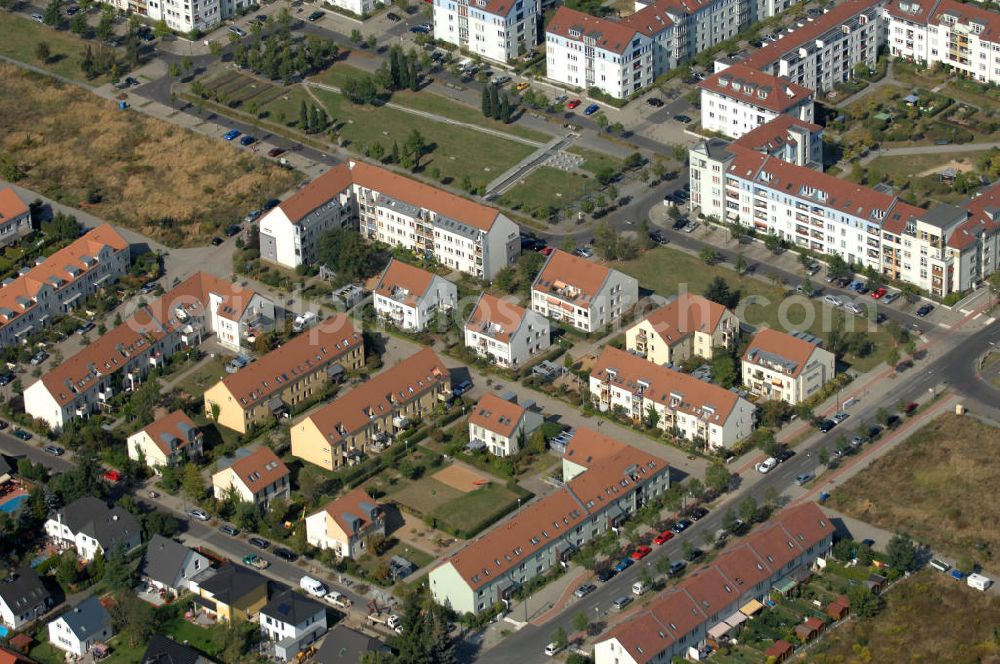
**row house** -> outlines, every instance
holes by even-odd
[[[822,348],[819,339],[800,332],[790,334],[763,327],[751,340],[741,360],[742,374],[742,385],[752,394],[766,400],[780,400],[792,405],[803,402],[818,391],[835,376],[836,359],[834,354]]]
[[[782,115],[786,115],[811,124],[814,118],[813,105],[813,93],[808,89],[777,77],[757,71],[740,64],[735,64],[709,76],[697,85],[701,90],[701,121],[703,129],[720,133],[731,138],[736,139]]]
[[[128,272],[130,265],[130,245],[110,224],[103,224],[48,257],[39,257],[32,268],[23,268],[17,277],[5,279],[0,285],[0,348],[26,341],[28,336],[45,328],[52,317],[67,314],[86,302],[89,297],[100,289],[107,288]],[[12,203],[0,195],[0,232],[7,214],[17,214],[18,208],[6,209]]]
[[[291,452],[297,457],[331,471],[356,462],[365,454],[380,451],[391,443],[394,436],[419,420],[441,402],[448,401],[452,397],[450,372],[431,348],[425,348],[337,398],[293,425],[291,432]]]
[[[332,168],[264,216],[259,224],[262,259],[291,269],[315,262],[318,239],[327,231],[337,228],[356,228],[366,239],[404,248],[474,277],[490,280],[502,269],[514,263],[520,254],[519,226],[497,210],[378,167],[354,160],[349,160]]]
[[[373,292],[373,306],[379,320],[387,322],[399,328],[410,331],[423,331],[438,313],[450,311],[457,306],[458,293],[456,285],[441,276],[392,258]]]
[[[670,489],[669,464],[663,459],[581,427],[567,446],[566,455],[572,454],[575,461],[571,475],[564,475],[564,485],[557,490],[520,508],[516,513],[450,556],[429,573],[429,586],[435,601],[459,613],[479,613],[512,598],[517,589],[559,565],[564,565],[573,552],[609,530],[617,527],[644,505]]]
[[[244,450],[237,450],[235,458],[231,460],[226,459],[219,462],[220,470],[212,475],[213,496],[218,500],[226,500],[231,494],[240,501],[266,509],[271,502],[277,499],[286,500],[290,498],[291,485],[289,469],[268,446],[263,446],[251,452]]]
[[[725,307],[702,296],[684,292],[667,304],[651,312],[641,321],[626,330],[625,344],[628,351],[655,364],[663,366],[680,365],[694,356],[712,360],[716,348],[732,349],[739,340],[739,318]]]
[[[509,368],[518,366],[549,349],[551,342],[550,324],[547,318],[535,311],[527,310],[508,299],[501,299],[484,292],[480,296],[464,327],[465,346],[479,356],[501,367]]]
[[[205,413],[218,424],[243,434],[253,426],[263,424],[272,418],[286,416],[299,405],[315,399],[324,392],[328,383],[341,379],[346,372],[364,368],[365,357],[362,336],[347,315],[335,314],[234,373],[225,377],[204,392]]]
[[[815,503],[804,503],[781,511],[772,521],[717,557],[713,562],[691,573],[678,585],[662,593],[635,615],[615,627],[596,643],[594,649],[594,664],[665,664],[686,656],[689,650],[703,644],[713,628],[732,617],[742,620],[757,612],[773,587],[794,574],[810,569],[818,559],[825,558],[831,549],[835,527]]]
[[[454,45],[484,59],[506,64],[537,47],[540,3],[536,0],[434,0],[433,5],[434,38]]]
[[[653,419],[658,428],[686,440],[703,442],[709,450],[728,448],[751,433],[755,423],[755,406],[734,392],[672,369],[654,364],[627,352],[606,345],[590,373],[589,389],[593,404],[602,411],[617,411],[639,423]]]
[[[564,323],[585,333],[598,332],[618,323],[628,314],[638,302],[638,282],[635,278],[613,269],[560,250],[555,250],[548,257],[532,286],[532,310],[555,321]]]

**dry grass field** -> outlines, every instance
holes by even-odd
[[[222,228],[241,218],[247,211],[293,186],[300,176],[219,139],[205,137],[131,110],[123,112],[113,103],[71,86],[63,85],[4,64],[0,68],[0,163],[15,164],[24,175],[18,183],[63,203],[86,209],[95,215],[140,232],[171,247],[204,244]]]
[[[988,566],[992,556],[1000,556],[1000,501],[995,498],[996,478],[1000,464],[996,452],[1000,431],[969,417],[942,414],[886,455],[833,491],[829,505],[850,515],[889,530],[906,532],[911,536],[957,558],[967,556]]]
[[[812,648],[791,661],[814,664],[925,663],[973,664],[998,662],[1000,650],[995,630],[1000,621],[1000,599],[994,593],[981,593],[944,575],[926,569],[898,585],[885,594],[886,606],[875,618],[866,621],[852,620],[824,635]]]

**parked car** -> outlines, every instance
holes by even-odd
[[[233,537],[237,536],[240,532],[240,530],[229,524],[225,524],[219,527],[219,531],[225,534]]]
[[[679,114],[673,116],[673,119],[678,122],[685,124],[691,123],[693,119],[686,115]]]
[[[263,550],[269,549],[270,544],[268,541],[260,537],[254,537],[249,538],[248,542],[252,545]]]
[[[805,484],[812,479],[813,479],[813,475],[810,473],[799,474],[795,479],[797,485],[801,486]]]
[[[596,104],[591,104],[587,106],[583,112],[586,117],[592,115],[598,111],[600,107]]]
[[[27,441],[32,439],[33,435],[29,432],[19,427],[15,427],[13,431],[13,435],[17,438],[23,441]]]
[[[665,530],[657,536],[653,540],[655,544],[660,545],[665,543],[674,537],[674,533],[669,530]]]
[[[288,549],[283,547],[280,547],[274,550],[274,555],[288,562],[293,562],[298,559],[298,555]]]
[[[471,382],[467,380],[463,380],[453,387],[453,394],[457,397],[469,391],[473,386]]]
[[[286,149],[280,147],[276,147],[269,150],[267,154],[270,157],[274,158],[278,157],[286,152]]]
[[[806,269],[806,273],[810,276],[813,276],[821,270],[821,264],[814,262],[809,265]]]
[[[883,302],[888,304],[894,301],[899,298],[900,293],[898,292],[892,291],[885,294],[882,299]]]
[[[836,422],[831,419],[825,419],[818,425],[818,429],[823,433],[827,433],[831,430],[836,426]]]
[[[614,567],[616,573],[621,573],[627,569],[633,564],[633,560],[627,557],[620,560]]]
[[[652,552],[651,547],[645,546],[640,546],[634,551],[630,554],[631,558],[635,560],[641,560]]]
[[[686,567],[686,561],[680,560],[672,563],[669,568],[668,573],[668,577],[673,577],[677,576],[683,572]]]
[[[672,532],[678,535],[682,533],[691,526],[693,522],[688,519],[681,519],[671,527]]]
[[[663,106],[664,102],[660,99],[655,97],[651,97],[646,100],[647,104],[655,108],[659,108]]]
[[[398,22],[402,19],[401,18],[400,16],[392,12],[388,12],[385,17],[391,22]]]
[[[525,81],[521,81],[523,82],[519,82],[516,86],[516,91],[521,92],[525,90],[529,87],[530,87],[530,83]]]
[[[613,607],[615,611],[621,611],[630,604],[634,599],[630,596],[622,596],[613,601]]]
[[[189,510],[188,515],[193,518],[202,521],[207,521],[211,518],[206,512],[198,508],[193,509]]]
[[[44,23],[44,17],[40,14],[35,13],[31,15],[31,18],[35,21],[39,23]]]
[[[229,32],[238,36],[242,38],[247,34],[244,30],[237,26],[229,26]]]
[[[226,237],[232,237],[236,235],[240,232],[241,228],[240,224],[232,224],[226,228],[225,233]]]
[[[849,414],[843,411],[840,411],[836,413],[830,418],[837,424],[841,423],[849,418]]]
[[[578,107],[582,103],[579,98],[575,98],[566,103],[567,109],[574,109]]]
[[[224,243],[223,239],[216,236],[210,240],[210,244],[214,246],[219,246]]]
[[[916,315],[920,317],[926,317],[934,308],[934,306],[930,304],[924,304],[916,311]]]
[[[56,445],[48,445],[43,448],[45,452],[51,455],[56,456],[62,456],[64,453],[64,449]]]
[[[317,10],[308,15],[307,19],[311,22],[315,22],[320,19],[325,15],[325,12]]]
[[[887,294],[888,290],[884,287],[879,287],[872,291],[870,295],[874,299],[881,299]]]
[[[703,518],[709,514],[709,510],[702,506],[698,506],[690,510],[689,516],[693,521],[697,521]]]
[[[579,586],[574,593],[575,596],[582,599],[597,589],[595,585],[590,583]]]
[[[16,375],[8,372],[0,375],[0,387],[5,386],[11,383],[16,379]]]
[[[8,428],[9,427],[9,423],[5,420],[0,420],[0,430],[4,430]]]
[[[768,458],[756,465],[756,470],[761,473],[765,474],[769,472],[775,468],[779,463],[777,459],[773,457],[768,457]]]
[[[248,146],[256,142],[256,138],[251,135],[245,135],[240,138],[240,144],[244,146]]]
[[[831,295],[827,295],[823,297],[823,301],[831,306],[835,307],[839,307],[843,305],[843,300],[837,296]]]
[[[232,129],[225,134],[224,134],[223,138],[228,141],[232,141],[241,135],[241,131],[236,129]]]
[[[910,402],[904,407],[903,411],[905,415],[910,416],[915,413],[919,406],[916,402]]]
[[[49,357],[49,354],[44,351],[39,351],[30,359],[30,364],[34,366],[40,365],[42,363]]]
[[[597,572],[596,577],[599,582],[605,583],[615,576],[617,572],[613,569],[609,568],[608,569],[604,569]]]
[[[274,208],[280,205],[280,200],[275,198],[276,199],[270,199],[263,204],[262,209],[264,211],[269,211]]]

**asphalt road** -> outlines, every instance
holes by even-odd
[[[40,463],[57,473],[61,473],[73,467],[72,463],[66,456],[58,457],[48,454],[41,449],[39,436],[35,435],[32,441],[28,442],[22,441],[9,434],[10,428],[0,432],[0,451],[16,458],[27,458],[36,463]]]
[[[796,455],[765,475],[750,471],[742,477],[737,499],[728,504],[736,510],[746,496],[753,496],[759,504],[764,504],[764,493],[771,487],[783,495],[789,492],[793,497],[803,491],[795,485],[795,477],[805,473],[819,474],[818,451],[824,447],[832,449],[834,440],[842,431],[852,436],[859,422],[875,423],[877,410],[883,406],[892,413],[899,401],[913,401],[944,385],[962,394],[981,395],[983,384],[975,375],[973,361],[993,343],[1000,343],[1000,325],[995,324],[965,337],[952,349],[925,365],[919,365],[898,381],[898,388],[882,400],[861,401],[850,409],[850,417],[829,434],[815,432],[804,442],[796,447]],[[688,541],[698,548],[702,546],[703,532],[713,535],[721,526],[723,510],[716,510],[696,523],[686,531],[653,551],[646,559],[613,578],[583,600],[573,599],[557,616],[541,627],[527,625],[502,644],[482,654],[476,660],[484,663],[529,662],[544,662],[548,660],[543,651],[553,632],[561,626],[569,633],[575,632],[571,624],[574,616],[582,612],[592,621],[600,621],[612,611],[612,603],[618,597],[631,594],[631,586],[645,566],[655,578],[655,562],[664,555],[674,561],[682,559],[683,542]],[[523,618],[515,613],[514,617],[519,620]]]

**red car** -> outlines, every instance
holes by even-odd
[[[103,478],[107,481],[111,483],[115,483],[119,482],[123,478],[120,472],[111,468],[110,470],[106,470],[103,474]]]
[[[880,287],[871,292],[871,297],[875,299],[879,299],[886,295],[888,291],[885,287]]]
[[[657,545],[661,545],[665,543],[674,537],[674,533],[668,530],[666,530],[656,537],[654,541]]]
[[[567,102],[567,108],[570,109],[574,109],[580,105],[582,103],[580,99],[576,98]]]
[[[540,251],[541,254],[546,256],[550,255],[554,251],[553,247],[549,246],[545,246],[547,247],[543,247]]]
[[[630,557],[635,560],[640,560],[649,554],[653,550],[647,546],[641,546],[630,554]]]

